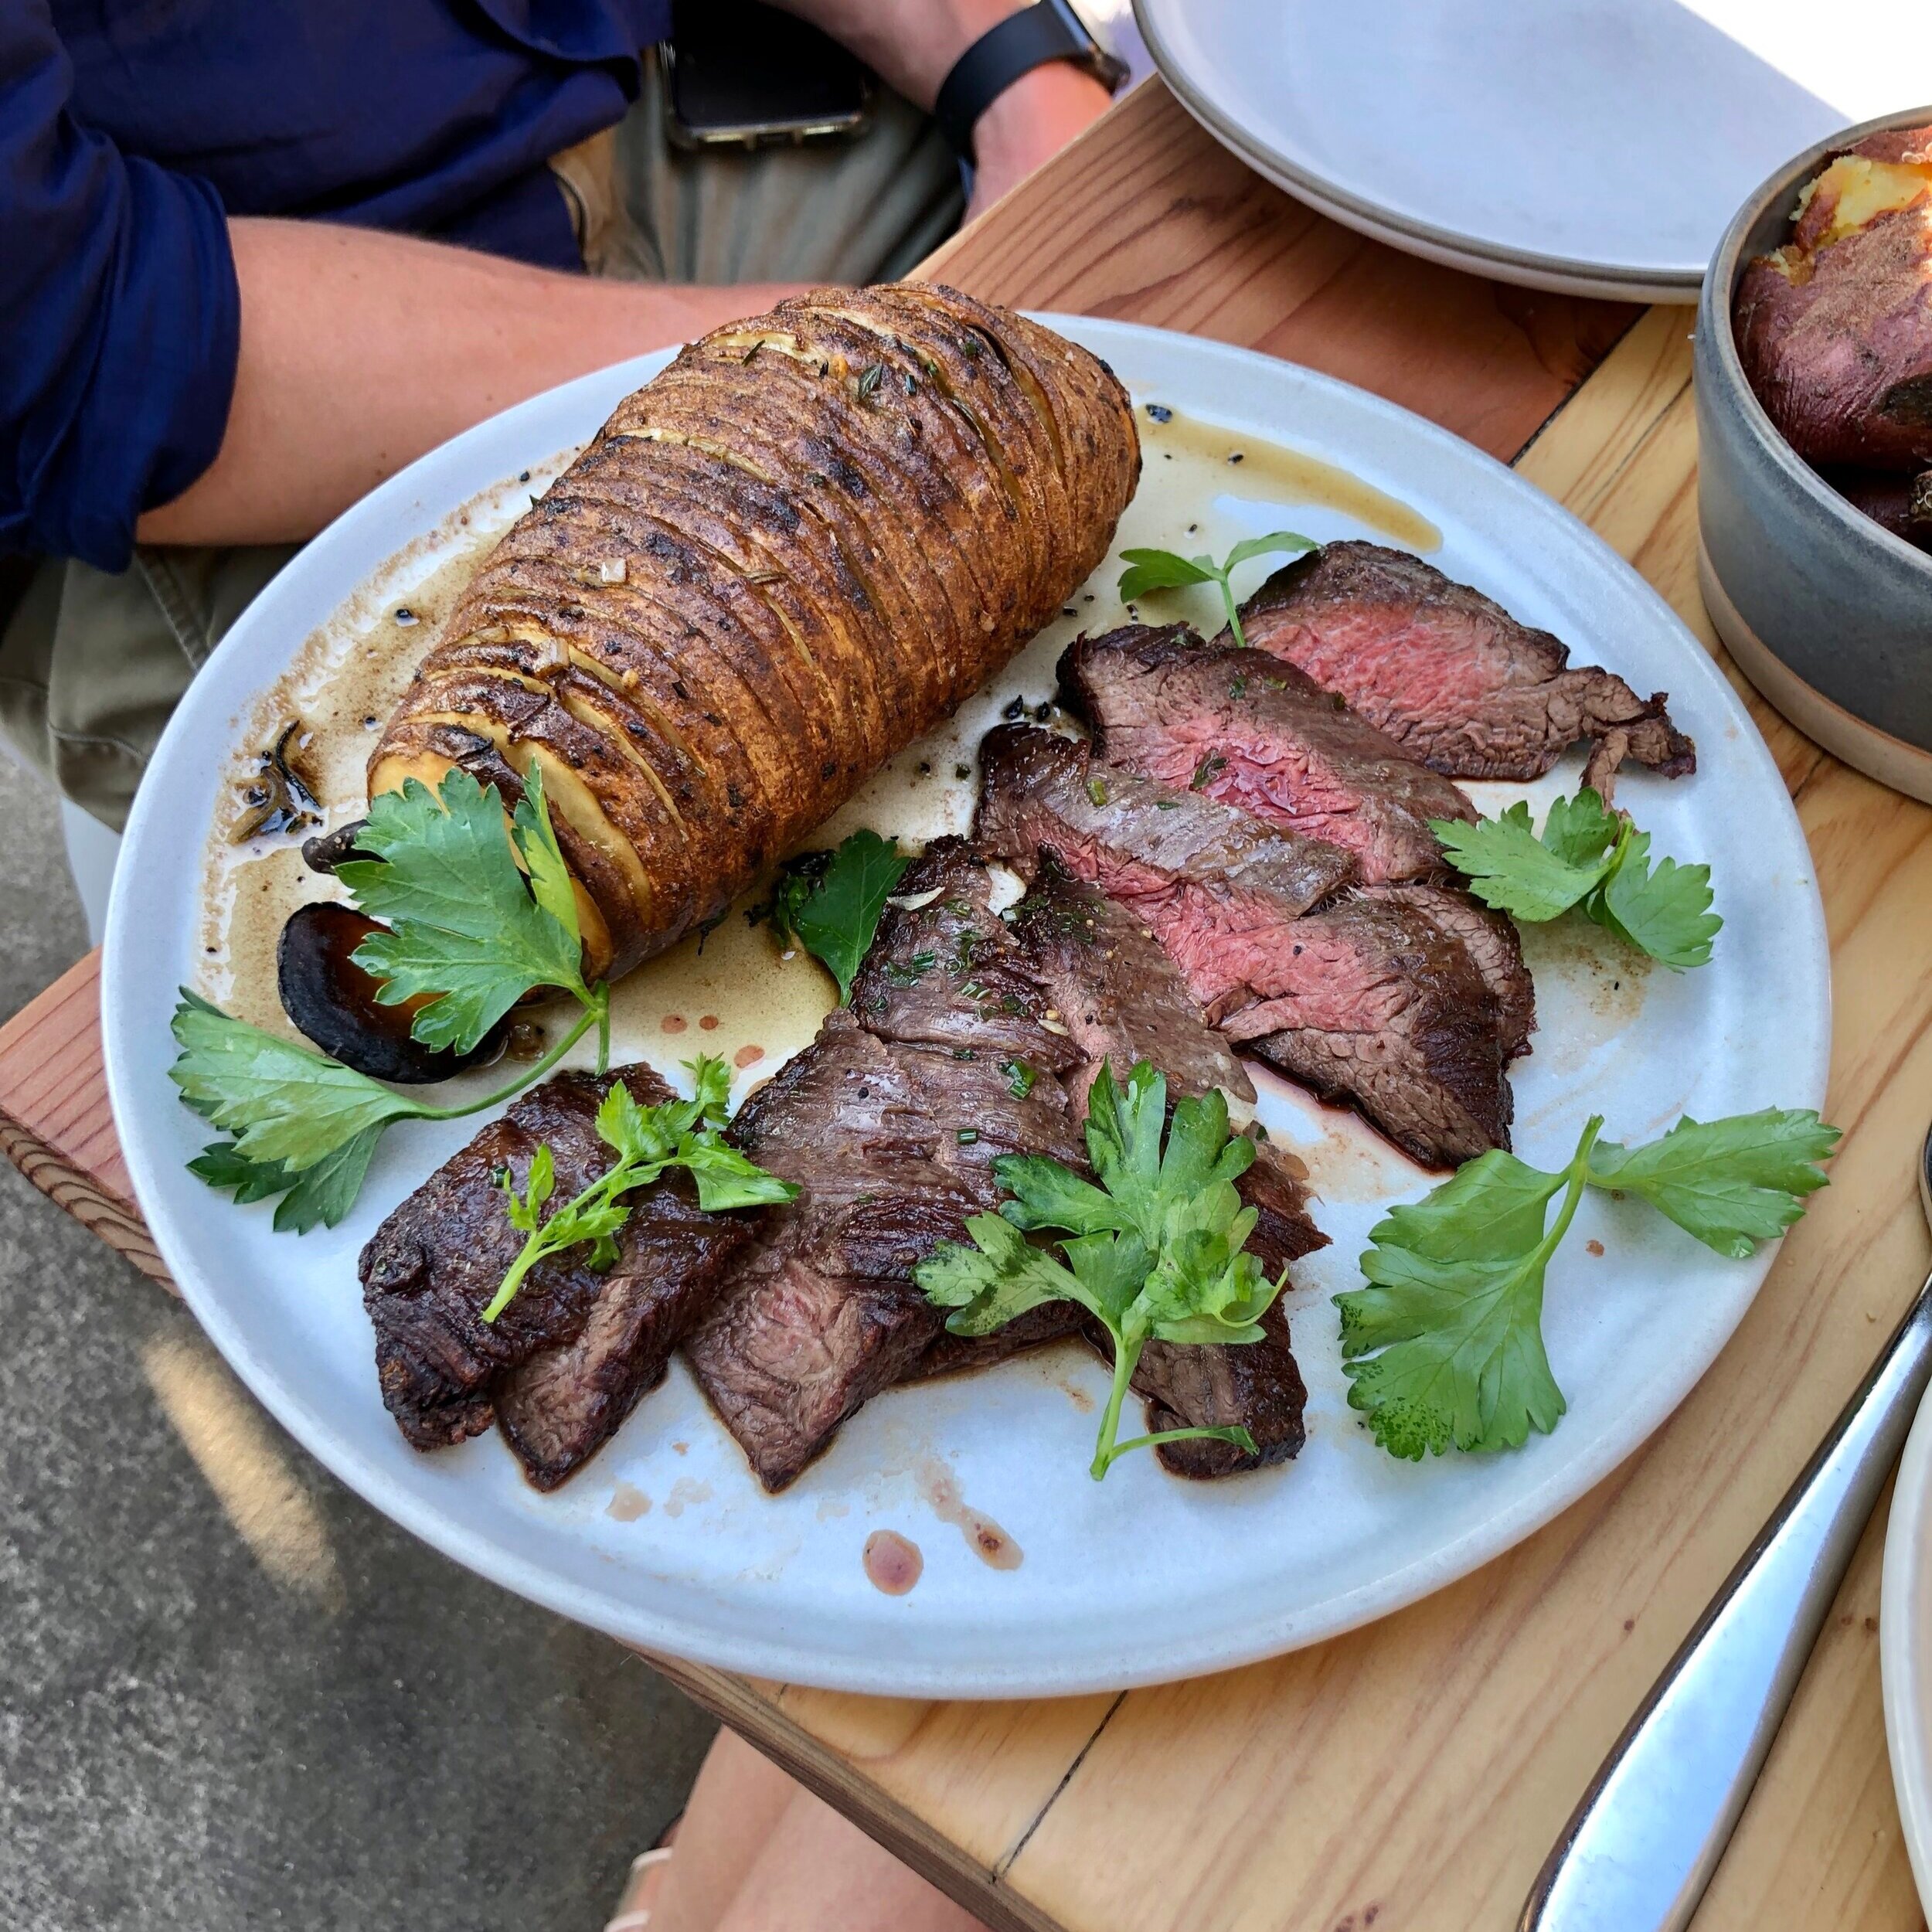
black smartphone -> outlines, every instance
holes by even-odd
[[[861,131],[866,123],[872,83],[870,71],[838,43],[805,22],[758,0],[674,0],[672,36],[658,51],[667,80],[668,137],[679,146],[759,145],[843,139]]]

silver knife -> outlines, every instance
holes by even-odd
[[[1530,1889],[1519,1932],[1678,1932],[1692,1917],[1740,1817],[1887,1474],[1896,1462],[1932,1372],[1932,1276],[1924,1286],[1833,1427],[1667,1666],[1593,1780]],[[1932,1224],[1932,1132],[1918,1164],[1921,1206]]]

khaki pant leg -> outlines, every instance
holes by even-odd
[[[876,89],[866,131],[849,141],[758,148],[677,149],[667,140],[662,73],[651,61],[640,100],[616,129],[562,158],[556,166],[580,219],[580,237],[590,272],[626,279],[727,284],[749,281],[859,284],[901,277],[957,227],[965,202],[957,164],[934,121],[895,94]]]
[[[124,826],[135,787],[173,708],[214,645],[294,552],[292,546],[229,549],[142,549],[128,571],[110,575],[73,561],[43,562],[0,636],[0,727],[16,751],[75,802],[117,831]]]

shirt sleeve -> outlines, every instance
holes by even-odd
[[[127,567],[138,514],[179,494],[214,460],[226,427],[238,352],[240,298],[223,204],[212,185],[133,157],[77,123],[70,110],[73,69],[43,0],[0,0],[0,549],[75,557],[108,572]]]

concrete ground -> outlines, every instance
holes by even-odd
[[[0,1165],[0,1926],[23,1932],[596,1932],[616,1903],[628,1862],[679,1810],[713,1726],[628,1652],[471,1577],[388,1523],[305,1457],[236,1382],[182,1308]],[[0,1015],[10,1015],[82,953],[86,942],[50,800],[0,760]]]

